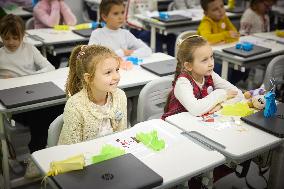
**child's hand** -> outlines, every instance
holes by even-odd
[[[209,112],[211,114],[220,110],[222,107],[220,104],[217,104],[216,106],[212,108]]]
[[[228,90],[227,91],[227,99],[230,99],[235,97],[238,93],[238,91],[230,89]]]
[[[135,50],[131,50],[125,49],[123,51],[125,56],[130,56],[134,51]]]
[[[239,38],[240,36],[240,34],[238,32],[234,31],[229,31],[230,36],[233,38]]]

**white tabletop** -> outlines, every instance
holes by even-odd
[[[253,34],[253,36],[258,37],[262,39],[266,39],[278,42],[279,43],[284,44],[284,38],[282,37],[278,37],[275,32],[276,31],[273,31],[271,32],[257,33]]]
[[[12,14],[23,17],[28,17],[30,16],[31,18],[32,14],[32,13],[27,11],[22,8],[24,7],[19,6],[17,7],[12,9],[8,9],[4,8],[4,10],[6,13],[7,14]]]
[[[71,145],[67,145],[57,146],[34,152],[32,158],[43,172],[48,173],[50,162],[55,161],[63,160],[69,157],[83,153],[88,157],[99,154],[100,151],[103,145],[108,144],[118,147],[123,148],[127,153],[131,153],[160,175],[163,177],[163,185],[159,187],[171,186],[187,180],[191,177],[206,171],[211,170],[215,167],[224,163],[225,161],[225,157],[216,151],[208,150],[201,147],[180,134],[181,130],[159,119],[139,123],[131,128],[124,131],[89,141]],[[165,149],[156,152],[146,147],[142,143],[130,142],[134,140],[130,137],[135,137],[138,132],[150,132],[154,130],[158,131],[158,137],[164,140],[166,144]],[[117,139],[124,140],[131,144],[124,148],[120,143],[116,141]]]
[[[6,79],[0,79],[0,90],[17,87],[34,84],[51,81],[61,88],[63,90],[65,90],[65,86],[69,70],[69,67],[61,68],[53,71],[32,75],[14,78]],[[127,70],[120,69],[121,79],[118,86],[123,89],[136,86],[144,85],[149,82],[160,77],[151,73],[144,69],[139,66],[133,66],[132,70]],[[172,60],[174,57],[161,53],[153,53],[149,58],[144,58],[142,64],[151,63],[151,62],[167,60]],[[6,108],[0,103],[0,111]]]
[[[241,36],[239,42],[250,42],[256,45],[262,46],[268,48],[272,49],[271,50],[270,52],[264,53],[257,55],[251,57],[245,58],[227,53],[223,52],[223,49],[226,48],[235,46],[237,42],[233,43],[228,43],[228,44],[212,46],[214,53],[223,57],[226,57],[233,61],[237,61],[241,63],[258,59],[265,58],[278,55],[282,53],[284,53],[284,45],[271,40],[262,39],[258,37],[254,36]]]
[[[200,120],[200,118],[193,116],[187,112],[183,112],[166,118],[166,121],[176,126],[185,131],[194,131],[220,144],[224,146],[224,149],[220,146],[216,146],[216,149],[229,158],[236,160],[244,160],[250,158],[279,144],[282,140],[278,138],[263,131],[248,125],[243,122],[239,125],[231,123],[232,125],[222,128],[221,122],[219,126],[209,125]],[[227,122],[222,124],[228,124]],[[204,139],[206,142],[206,138]],[[209,143],[211,141],[207,141]]]
[[[84,41],[87,39],[83,37],[74,33],[70,30],[56,30],[49,28],[44,28],[42,29],[35,29],[27,30],[26,33],[28,33],[30,35],[34,35],[39,37],[42,38],[42,42],[45,44],[56,44],[80,41]]]

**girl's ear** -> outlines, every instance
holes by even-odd
[[[89,73],[85,73],[84,76],[84,80],[87,84],[90,83],[90,78],[91,78]]]
[[[184,64],[183,65],[186,70],[191,72],[192,70],[192,63],[188,62],[184,62]]]
[[[102,20],[102,21],[106,22],[105,21],[107,17],[105,14],[101,14]]]

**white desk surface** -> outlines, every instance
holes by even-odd
[[[122,148],[124,148],[127,153],[131,153],[160,175],[163,177],[163,185],[157,188],[169,187],[187,180],[191,177],[204,172],[211,170],[215,167],[225,163],[225,157],[216,151],[208,150],[199,146],[182,135],[180,135],[181,130],[159,119],[151,120],[137,124],[133,127],[124,131],[89,141],[70,145],[57,146],[37,151],[32,154],[32,158],[41,170],[45,173],[48,173],[50,162],[62,160],[75,155],[83,153],[87,156],[98,155],[103,145],[108,144]],[[135,145],[129,145],[129,148],[125,148],[115,140],[119,139],[128,141],[133,140],[129,137],[135,137],[137,132],[150,132],[157,129],[158,137],[165,140],[166,148],[158,152],[149,149],[142,144],[131,143]]]
[[[19,6],[15,8],[10,10],[11,9],[5,9],[4,7],[4,11],[7,13],[5,14],[12,14],[22,17],[30,17],[28,16],[32,17],[32,13],[23,9],[23,7]]]
[[[44,73],[26,76],[14,78],[6,79],[0,79],[0,90],[17,87],[34,84],[51,81],[53,82],[63,90],[65,90],[65,86],[69,70],[67,66],[66,68],[62,68],[52,71]],[[120,69],[121,79],[118,86],[123,89],[136,86],[143,85],[155,79],[160,77],[151,73],[144,69],[139,66],[133,66],[132,70],[125,71],[127,70]],[[162,53],[153,53],[150,57],[143,59],[143,64],[152,62],[166,60],[170,60],[174,58],[170,56]],[[6,109],[0,102],[0,111]]]
[[[214,128],[214,126],[205,125],[199,118],[191,115],[187,112],[183,112],[166,118],[166,121],[172,124],[185,131],[193,131],[197,132],[210,139],[224,146],[226,148],[218,147],[215,148],[227,157],[233,160],[240,161],[245,160],[254,156],[260,153],[268,150],[280,144],[282,141],[281,139],[267,133],[242,122],[241,121],[241,125],[234,125],[219,130]],[[211,143],[207,141],[206,143]]]
[[[158,11],[153,12],[148,14],[136,14],[135,17],[137,17],[139,19],[155,25],[168,26],[176,26],[180,25],[180,23],[186,24],[186,23],[190,24],[195,23],[199,23],[202,19],[204,15],[204,12],[202,8],[200,7],[195,8],[188,9],[182,10],[178,10],[168,11],[166,12],[170,15],[174,15],[177,14],[182,15],[186,17],[192,18],[192,20],[190,21],[183,21],[166,23],[158,21],[158,20],[150,18],[153,16],[158,16]],[[230,17],[239,16],[239,14],[226,12],[227,16]]]
[[[275,41],[263,39],[260,38],[255,36],[242,36],[239,41],[240,42],[250,42],[256,45],[257,45],[269,48],[271,49],[271,51],[266,53],[261,54],[246,58],[245,58],[227,53],[223,52],[223,49],[226,48],[235,46],[237,42],[233,43],[228,43],[228,44],[212,46],[214,53],[220,56],[229,58],[230,60],[240,62],[240,63],[257,60],[258,59],[265,58],[278,55],[282,53],[284,53],[284,45],[282,44],[280,44]]]
[[[69,42],[84,41],[88,39],[74,33],[70,30],[55,30],[51,28],[44,28],[42,29],[35,29],[27,30],[26,33],[28,33],[30,35],[35,35],[43,39],[42,42],[45,44],[57,44]]]
[[[284,38],[282,37],[278,37],[275,33],[275,31],[273,31],[271,32],[257,33],[253,34],[253,36],[258,37],[264,39],[266,39],[278,42],[279,43],[284,44]]]

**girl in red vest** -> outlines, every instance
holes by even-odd
[[[195,116],[200,116],[209,113],[213,113],[221,109],[221,103],[230,99],[234,98],[238,99],[244,97],[241,91],[229,82],[223,79],[217,74],[213,72],[214,64],[213,52],[211,47],[205,39],[198,35],[194,35],[186,38],[178,44],[179,49],[177,55],[178,61],[175,76],[173,83],[173,88],[169,95],[167,103],[165,107],[165,112],[162,117],[162,119],[174,114],[187,111]]]
[[[213,52],[211,47],[205,39],[198,35],[194,35],[186,38],[180,42],[179,41],[178,48],[177,59],[178,61],[175,76],[173,83],[173,88],[169,95],[167,103],[165,107],[165,112],[162,117],[162,119],[174,114],[187,111],[195,116],[200,116],[209,113],[213,113],[221,109],[221,103],[230,99],[235,100],[239,100],[243,98],[243,95],[241,91],[229,82],[223,79],[217,74],[213,72],[214,64]],[[222,165],[214,169],[213,173],[215,182],[221,178],[233,172],[233,170],[224,165]],[[201,177],[194,177],[187,183],[194,189],[205,188],[201,181]]]

